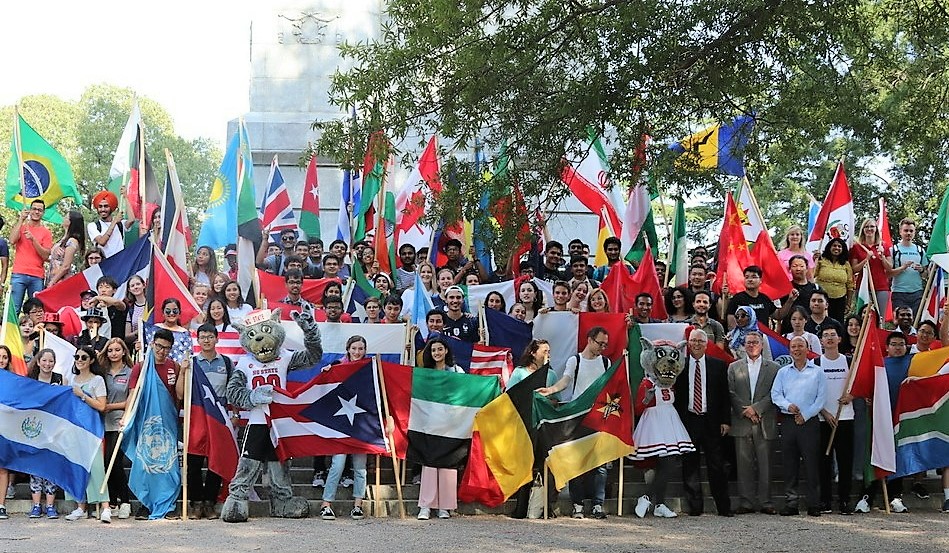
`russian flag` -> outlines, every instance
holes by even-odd
[[[235,431],[225,407],[225,403],[217,396],[203,370],[194,366],[191,371],[191,388],[190,421],[188,453],[208,457],[208,469],[229,481],[236,472],[239,456]]]
[[[100,414],[81,401],[70,387],[49,385],[5,371],[0,371],[0,465],[10,470],[39,476],[57,484],[73,497],[84,498],[93,462],[101,448],[104,426]]]

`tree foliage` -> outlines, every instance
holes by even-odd
[[[877,196],[886,196],[892,220],[910,214],[930,219],[949,176],[949,105],[944,100],[949,92],[949,13],[937,0],[738,0],[641,1],[601,0],[389,0],[380,41],[341,45],[342,55],[352,60],[352,68],[335,74],[331,100],[344,109],[369,115],[357,123],[348,120],[316,122],[324,134],[316,148],[323,154],[346,163],[359,159],[369,131],[383,130],[398,143],[403,137],[436,134],[456,152],[470,152],[477,139],[496,149],[503,139],[516,162],[511,176],[541,205],[568,193],[558,179],[563,160],[585,155],[583,141],[589,126],[601,133],[610,151],[612,180],[627,186],[637,184],[635,150],[644,133],[652,136],[647,168],[666,197],[719,197],[736,182],[716,174],[675,170],[667,145],[712,123],[754,112],[757,121],[746,155],[746,167],[767,217],[777,228],[802,221],[809,194],[821,199],[827,190],[838,158],[846,163],[860,214],[875,213]],[[461,187],[485,187],[471,162],[467,169],[454,167],[454,181]],[[457,196],[471,200],[481,195],[462,191]]]
[[[70,162],[83,203],[84,214],[88,219],[95,216],[90,207],[92,195],[108,186],[110,169],[118,142],[129,115],[135,95],[132,90],[108,85],[95,85],[87,88],[77,103],[46,95],[24,97],[18,104],[19,113]],[[166,148],[172,152],[181,182],[189,217],[196,235],[213,180],[223,154],[209,138],[186,140],[175,133],[172,118],[161,104],[144,97],[138,97],[146,139],[146,144],[159,184],[163,183],[166,165],[164,152]],[[13,125],[2,125],[0,129],[0,159],[9,164],[9,150]],[[0,107],[0,121],[12,121],[13,106]]]

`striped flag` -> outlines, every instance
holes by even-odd
[[[307,239],[321,239],[319,193],[319,187],[317,173],[316,155],[312,155],[308,163],[304,184],[299,226],[301,231],[305,234]]]
[[[830,187],[815,221],[815,225],[809,236],[807,246],[808,251],[822,251],[824,246],[829,239],[837,237],[841,238],[847,242],[848,246],[853,244],[855,219],[853,202],[843,162],[839,162]]]
[[[161,209],[162,223],[161,229],[162,233],[161,244],[164,252],[178,267],[187,267],[187,252],[192,242],[190,225],[188,219],[183,194],[172,155],[170,151],[166,150],[167,169]]]
[[[940,313],[946,301],[945,276],[945,271],[938,265],[933,268],[935,272],[933,279],[932,286],[929,298],[924,308],[921,319],[924,321],[928,320],[938,324],[940,317]]]
[[[897,422],[895,429],[897,470],[895,476],[903,476],[945,467],[949,456],[949,370],[940,374],[925,378],[910,378],[901,383],[895,416]]]
[[[246,352],[240,344],[240,336],[238,332],[234,331],[218,332],[218,341],[215,349],[219,354],[229,356],[232,360],[236,360]],[[192,330],[191,334],[193,346],[192,354],[197,355],[202,351],[197,336],[197,331]]]
[[[10,349],[11,357],[9,361],[10,367],[15,374],[22,376],[27,375],[27,369],[24,358],[23,341],[18,321],[18,310],[12,306],[12,293],[8,290],[6,299],[4,303],[4,315],[2,328],[0,328],[0,343],[4,344]]]
[[[599,217],[599,227],[595,265],[606,265],[606,257],[602,247],[603,241],[609,237],[619,237],[623,231],[623,222],[613,202],[609,177],[607,171],[607,162],[598,138],[594,138],[584,158],[577,163],[573,162],[564,163],[561,179],[569,188],[576,198],[594,214]],[[635,188],[632,193],[638,193]]]
[[[473,346],[469,373],[485,376],[497,376],[500,380],[502,388],[506,388],[510,376],[514,369],[513,357],[509,348],[502,347],[486,346],[476,344]]]
[[[266,192],[262,199],[260,207],[261,217],[261,227],[270,229],[269,241],[279,243],[280,232],[288,229],[296,231],[298,226],[291,204],[287,187],[279,167],[277,156],[275,154],[271,163]],[[307,175],[309,179],[309,168]]]

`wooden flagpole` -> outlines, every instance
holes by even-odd
[[[129,421],[134,415],[138,407],[138,404],[140,384],[145,376],[141,373],[146,366],[142,363],[138,378],[134,387],[130,389],[126,401],[126,408],[121,419],[119,424],[120,430],[116,440],[116,444],[105,471],[105,475],[99,493],[105,493],[110,475],[118,456],[125,433],[125,429]],[[141,320],[139,324],[141,327]]]
[[[147,228],[152,230],[152,221],[146,221],[147,213],[147,204],[146,181],[147,177],[146,170],[145,135],[144,127],[141,121],[138,122],[138,133],[139,142],[137,145],[139,157],[139,169],[138,192],[141,210],[140,229]]]
[[[377,454],[375,462],[375,475],[374,498],[373,507],[374,505],[374,515],[378,517],[382,514],[381,485],[381,455]]]
[[[190,442],[191,408],[192,396],[193,374],[194,367],[191,358],[190,353],[186,353],[186,360],[188,367],[185,373],[184,405],[183,435],[182,466],[181,471],[182,493],[182,520],[188,520],[188,488],[187,484],[188,478],[188,453]]]
[[[624,482],[624,456],[620,456],[618,464],[619,472],[618,493],[617,504],[617,516],[622,516],[623,512],[623,504]]]
[[[867,336],[870,331],[869,324],[869,316],[870,310],[866,309],[864,315],[861,330],[854,349],[857,355],[853,362],[852,361],[845,388],[845,394],[850,394],[854,381],[856,373],[865,351],[865,347]],[[825,456],[829,456],[835,437],[837,429],[837,425],[833,425],[825,452]],[[839,420],[843,408],[843,404],[838,403],[835,419]]]
[[[927,307],[929,302],[931,299],[934,291],[932,287],[935,275],[935,273],[942,269],[938,267],[932,268],[931,266],[925,287],[923,297],[916,312],[913,325],[914,327],[918,326],[923,313]]]
[[[386,426],[385,430],[388,438],[389,450],[393,464],[393,472],[399,507],[400,518],[406,518],[406,513],[402,489],[402,480],[399,473],[399,462],[396,453],[393,436],[394,419],[391,417],[385,383],[385,379],[382,365],[381,354],[375,354],[375,361],[378,378],[380,393],[383,403],[383,408],[386,415]]]
[[[543,491],[544,502],[543,513],[543,517],[545,520],[549,518],[548,483],[548,477],[549,471],[548,464],[545,458],[544,466]]]
[[[22,146],[20,128],[20,118],[18,110],[18,105],[15,105],[13,114],[14,124],[13,128],[14,132],[14,140],[16,151],[16,155],[20,166],[18,172],[18,176],[20,187],[21,197],[23,201],[23,209],[28,209],[25,187],[25,178],[23,164]]]

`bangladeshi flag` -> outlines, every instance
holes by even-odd
[[[546,398],[538,396],[534,398],[534,412],[538,435],[538,449],[546,459],[558,489],[563,488],[570,480],[606,463],[635,452],[632,435],[633,429],[633,415],[630,389],[625,362],[619,361],[606,371],[577,398],[568,403],[555,406]]]

